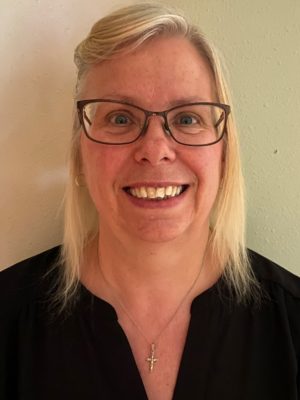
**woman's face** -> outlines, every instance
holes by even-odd
[[[81,146],[83,169],[88,189],[99,214],[101,234],[113,235],[116,239],[128,238],[154,242],[163,242],[175,239],[193,238],[198,240],[209,228],[209,216],[219,188],[222,164],[222,141],[214,145],[205,147],[190,147],[179,144],[166,134],[162,126],[162,118],[158,116],[150,117],[147,133],[134,143],[114,146],[96,143],[88,139],[82,131],[81,136]],[[123,100],[148,110],[162,111],[171,108],[173,105],[198,101],[215,101],[214,90],[210,70],[195,48],[186,39],[177,37],[169,38],[165,37],[152,40],[133,53],[124,55],[117,59],[106,61],[92,67],[87,74],[81,99],[93,99],[97,98]],[[157,188],[182,187],[183,184],[186,189],[183,193],[165,200],[135,197],[137,193],[146,191],[149,197]]]

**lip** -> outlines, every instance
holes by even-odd
[[[162,209],[167,208],[174,207],[181,203],[184,199],[189,191],[191,185],[184,183],[185,184],[180,183],[168,182],[151,182],[143,183],[139,182],[134,184],[127,185],[122,188],[122,191],[129,201],[134,205],[141,208],[158,209]],[[135,187],[136,188],[143,187],[141,186],[148,187],[153,187],[155,188],[171,186],[185,186],[184,191],[179,195],[175,197],[171,197],[166,199],[153,200],[149,200],[132,196],[126,189]]]

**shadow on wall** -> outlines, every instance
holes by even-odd
[[[2,107],[0,148],[2,164],[1,171],[2,193],[0,203],[2,213],[1,222],[1,230],[0,269],[54,245],[60,242],[62,229],[62,213],[58,213],[62,200],[66,175],[66,158],[72,123],[72,119],[74,71],[72,63],[72,53],[57,45],[57,40],[49,28],[48,41],[43,37],[43,45],[38,47],[34,42],[27,42],[27,49],[15,47],[21,52],[14,55],[5,72],[3,93],[4,98]]]

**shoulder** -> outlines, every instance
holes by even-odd
[[[300,354],[300,278],[287,270],[266,258],[252,251],[249,251],[249,256],[252,268],[257,279],[266,298],[264,302],[263,310],[269,310],[274,315],[276,315],[276,321],[285,321],[284,326],[288,331],[298,358]],[[273,327],[276,326],[274,321]]]
[[[22,306],[38,299],[44,291],[49,290],[51,277],[53,279],[54,267],[57,263],[60,251],[60,247],[58,246],[20,262],[0,272],[0,315],[10,315],[16,312]]]
[[[249,256],[252,268],[256,277],[263,287],[272,287],[289,295],[300,301],[300,277],[299,277],[280,266],[274,262],[255,252],[249,249]]]

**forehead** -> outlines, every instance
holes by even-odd
[[[91,67],[87,74],[83,85],[82,98],[90,99],[95,98],[110,98],[127,100],[149,109],[161,107],[167,107],[181,100],[200,101],[215,101],[215,90],[211,71],[206,60],[201,56],[196,48],[186,38],[176,37],[160,37],[151,40],[133,52],[121,55],[117,58],[105,61]]]

